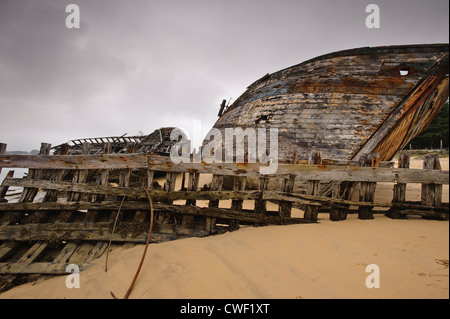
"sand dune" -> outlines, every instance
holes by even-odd
[[[333,222],[328,219],[328,215],[320,214],[318,224],[257,227],[242,227],[238,231],[205,238],[192,238],[150,245],[143,268],[131,294],[130,298],[333,298],[449,298],[449,221],[425,220],[414,216],[404,220],[392,220],[382,215],[375,215],[375,220],[358,220],[356,215],[350,215],[346,221]],[[109,256],[109,272],[104,271],[105,256],[95,262],[94,266],[80,273],[80,288],[68,289],[65,284],[66,276],[26,284],[1,294],[0,298],[111,298],[110,290],[120,297],[125,295],[141,258],[143,245],[128,249],[116,249]],[[366,288],[366,267],[369,263],[378,265],[380,272],[380,288]],[[392,198],[392,185],[384,184],[377,188],[377,198],[386,201]],[[420,185],[411,185],[407,192],[408,199],[416,200],[420,199]],[[443,201],[448,202],[448,185],[444,189]],[[448,169],[448,159],[441,159],[443,169]],[[413,165],[419,165],[418,161],[413,161]]]

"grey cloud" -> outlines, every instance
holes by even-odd
[[[38,147],[40,142],[61,143],[73,138],[127,134],[148,133],[161,126],[190,126],[193,120],[201,120],[205,130],[215,122],[221,99],[237,98],[247,86],[263,75],[293,65],[322,54],[355,47],[399,44],[448,42],[448,0],[420,0],[374,1],[381,7],[381,29],[369,30],[364,27],[366,2],[356,0],[324,1],[302,0],[236,0],[224,1],[212,0],[132,1],[42,0],[0,0],[0,141],[7,143],[10,150],[19,149],[30,150]],[[66,16],[65,8],[68,3],[78,3],[81,13],[81,29],[67,29],[64,24]]]

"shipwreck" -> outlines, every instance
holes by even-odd
[[[295,152],[300,160],[306,160],[312,150],[320,150],[324,158],[335,160],[358,160],[362,154],[374,152],[379,154],[380,161],[388,161],[412,139],[419,134],[432,122],[449,95],[449,44],[433,44],[359,48],[327,54],[277,72],[266,75],[249,86],[245,92],[228,108],[223,103],[219,113],[220,117],[213,127],[222,130],[232,127],[253,128],[263,127],[267,128],[274,127],[278,128],[279,160],[290,160]]]
[[[450,204],[442,201],[442,187],[449,184],[449,170],[442,170],[438,156],[425,156],[423,169],[409,169],[409,154],[401,154],[395,168],[391,158],[432,122],[449,95],[449,44],[432,44],[352,49],[325,55],[265,76],[255,82],[230,106],[223,102],[213,129],[223,132],[228,128],[257,129],[276,128],[278,133],[278,163],[276,171],[264,175],[259,169],[271,164],[245,160],[241,163],[221,161],[210,163],[204,161],[172,162],[173,146],[186,138],[174,133],[174,127],[159,128],[149,135],[102,137],[75,139],[56,147],[42,142],[39,155],[14,155],[6,153],[7,144],[0,142],[0,169],[27,168],[29,173],[23,178],[14,178],[14,171],[10,169],[0,186],[0,292],[42,275],[65,275],[72,264],[83,270],[113,247],[147,244],[192,237],[200,237],[236,230],[242,225],[254,226],[317,223],[321,214],[327,214],[332,221],[344,221],[348,214],[357,214],[359,219],[373,219],[375,214],[384,214],[391,218],[405,218],[411,215],[448,221]],[[392,198],[382,202],[375,202],[375,191],[378,182],[394,184]],[[406,201],[407,184],[421,184],[421,199],[414,201]],[[272,181],[280,182],[274,186],[268,187]],[[218,147],[224,147],[224,141],[219,141]]]

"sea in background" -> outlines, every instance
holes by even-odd
[[[1,184],[9,171],[14,171],[14,178],[20,178],[24,177],[28,173],[28,169],[26,168],[3,168],[0,174],[0,182]],[[21,187],[10,187],[6,195],[6,200],[7,198],[8,202],[13,202],[17,201],[19,197],[19,193],[21,192],[23,188]]]

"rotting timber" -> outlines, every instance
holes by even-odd
[[[147,193],[151,195],[155,214],[151,242],[155,243],[183,238],[208,236],[238,229],[240,225],[255,225],[309,223],[317,222],[319,213],[327,213],[333,221],[345,220],[348,214],[357,214],[360,219],[372,219],[374,214],[385,214],[392,218],[405,218],[409,215],[418,215],[424,218],[448,219],[449,205],[442,202],[442,184],[449,184],[449,173],[441,169],[438,157],[427,157],[422,170],[410,170],[404,155],[397,169],[386,163],[408,140],[427,127],[448,94],[448,44],[357,49],[326,55],[265,77],[255,83],[228,109],[222,108],[223,114],[215,126],[222,129],[229,125],[279,127],[280,163],[274,175],[260,175],[260,163],[173,163],[168,156],[174,142],[169,138],[173,128],[162,128],[149,135],[90,138],[79,139],[51,148],[50,144],[42,143],[39,155],[5,155],[6,144],[0,144],[0,168],[29,168],[27,178],[14,178],[12,170],[0,185],[0,292],[40,275],[65,275],[67,265],[76,264],[83,270],[105,253],[110,239],[114,246],[128,247],[146,242],[150,221]],[[377,182],[395,183],[392,201],[374,202],[374,194]],[[421,201],[405,201],[407,183],[422,183]],[[268,188],[268,182],[275,179],[281,181],[277,188]],[[201,186],[199,177],[209,175],[209,182]],[[302,218],[292,212],[298,207],[305,213]],[[268,209],[267,202],[275,204],[276,210]],[[114,232],[113,225],[118,215],[118,222]],[[256,184],[249,183],[250,179],[257,180]]]
[[[219,118],[213,127],[222,130],[235,127],[250,128],[278,128],[279,160],[289,160],[296,156],[300,160],[306,160],[312,150],[319,150],[325,158],[333,160],[359,160],[362,154],[375,153],[379,154],[380,161],[388,161],[412,139],[423,131],[432,121],[449,95],[449,44],[427,44],[425,45],[413,45],[359,48],[327,54],[265,76],[253,83],[228,109],[222,104],[219,114]]]

